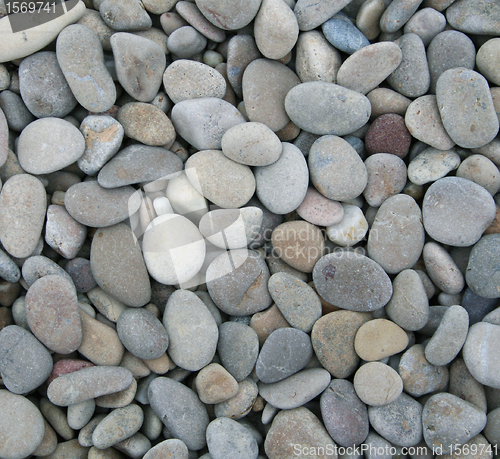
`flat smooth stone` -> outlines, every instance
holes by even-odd
[[[75,24],[65,28],[58,36],[56,47],[56,53],[59,65],[77,101],[87,110],[97,113],[107,111],[116,101],[116,89],[111,76],[105,66],[102,46],[96,33],[88,27],[79,24]],[[87,51],[82,53],[82,48]]]
[[[290,120],[289,115],[285,106],[285,98],[291,89],[297,86],[300,82],[299,78],[290,68],[279,62],[267,59],[256,59],[249,64],[243,74],[242,85],[243,98],[247,115],[249,120],[255,122],[260,122],[266,125],[274,132],[278,131],[286,126]]]
[[[64,278],[71,282],[71,278],[65,270],[52,260],[42,255],[34,255],[26,259],[22,266],[22,275],[24,280],[29,287],[38,279],[47,275],[56,275]]]
[[[3,37],[3,45],[0,54],[0,62],[6,62],[25,57],[30,55],[42,49],[53,41],[65,27],[79,20],[85,14],[86,8],[84,1],[79,1],[68,12],[40,25],[17,32],[13,33],[9,17],[4,17],[0,21],[0,33]]]
[[[465,283],[464,277],[451,256],[445,248],[434,242],[429,242],[425,244],[422,254],[427,273],[435,285],[443,292],[451,295],[460,293],[463,290]]]
[[[344,210],[342,206],[338,201],[330,200],[317,191],[315,188],[310,186],[307,191],[305,198],[296,210],[299,216],[310,223],[320,226],[328,226],[337,224],[341,222],[344,216]]]
[[[219,43],[224,41],[226,37],[225,32],[210,22],[200,11],[197,5],[186,1],[181,1],[176,3],[175,8],[178,13],[194,28],[208,39],[212,40],[214,42]]]
[[[475,379],[482,384],[496,389],[500,389],[500,367],[496,358],[500,344],[500,326],[485,322],[480,322],[471,326],[465,343],[463,349],[463,357],[467,367],[470,372]]]
[[[130,145],[122,150],[107,162],[99,172],[97,179],[100,185],[105,188],[116,188],[127,185],[157,180],[170,177],[175,173],[180,172],[183,167],[182,160],[176,155],[170,151],[160,147],[156,147],[145,145]]]
[[[425,237],[424,228],[421,221],[421,211],[414,199],[406,195],[397,195],[389,198],[380,206],[369,234],[367,249],[370,258],[378,262],[389,274],[396,274],[413,266],[421,255]]]
[[[0,330],[0,373],[4,385],[11,392],[17,394],[26,394],[42,385],[45,380],[49,377],[53,367],[52,359],[47,349],[40,342],[37,338],[28,331],[16,325],[10,325]]]
[[[300,30],[303,31],[308,31],[314,29],[323,23],[345,7],[351,0],[298,0],[295,5],[294,10]]]
[[[259,9],[261,2],[260,0],[242,1],[244,0],[197,0],[196,4],[202,13],[212,24],[225,30],[236,30],[242,28],[250,23],[256,15]]]
[[[163,74],[163,82],[166,92],[171,100],[175,104],[183,100],[208,97],[215,98],[223,98],[226,92],[226,83],[224,78],[218,71],[203,63],[185,59],[180,59],[173,62],[168,66]]]
[[[43,227],[47,203],[45,188],[40,180],[29,174],[20,174],[13,176],[4,183],[0,193],[0,240],[5,250],[11,255],[18,258],[28,257],[36,249]]]
[[[456,176],[471,180],[485,188],[493,196],[497,193],[500,188],[500,173],[494,163],[484,155],[478,154],[474,155],[470,155],[462,162],[457,170]]]
[[[318,293],[328,302],[348,310],[364,312],[373,311],[381,308],[387,304],[393,292],[391,282],[387,274],[379,264],[363,255],[345,251],[340,253],[328,254],[322,257],[316,264],[313,271],[313,279]],[[351,293],[354,288],[359,294],[353,297]]]
[[[56,57],[56,53],[51,51],[46,51],[34,54],[24,59],[19,68],[19,86],[21,95],[24,102],[28,108],[37,118],[48,117],[63,117],[69,114],[75,107],[77,102],[61,70]],[[46,78],[45,75],[50,75],[50,78]]]
[[[436,85],[436,94],[438,107],[444,127],[452,140],[462,148],[477,148],[485,145],[492,141],[498,133],[499,125],[488,84],[486,79],[480,74],[472,70],[461,68],[447,70],[441,74]]]
[[[311,133],[321,135],[334,135],[341,136],[350,134],[362,127],[367,123],[371,113],[371,106],[369,100],[363,95],[359,93],[335,84],[319,81],[313,81],[300,84],[291,89],[285,97],[285,110],[292,121],[299,127]]]
[[[237,395],[239,387],[235,378],[221,365],[217,363],[211,363],[201,370],[196,377],[195,382],[197,393],[203,403],[212,404],[217,404],[228,400]]]
[[[365,404],[372,406],[381,406],[389,404],[395,400],[401,395],[403,388],[403,383],[401,378],[397,372],[390,366],[379,362],[369,362],[359,367],[354,376],[353,382],[356,393]]]
[[[491,223],[495,215],[496,209],[494,202],[487,190],[471,181],[457,177],[445,177],[434,182],[425,193],[422,209],[424,227],[427,233],[438,242],[457,247],[465,247],[470,246],[477,242],[485,230]]]
[[[208,425],[206,433],[208,449],[212,457],[237,457],[243,459],[257,459],[259,448],[256,440],[251,431],[241,424],[227,417],[219,417],[214,420]]]
[[[450,150],[455,144],[446,131],[442,122],[437,103],[436,96],[428,94],[420,97],[415,100],[408,106],[405,116],[405,123],[411,135],[415,138],[439,150]]]
[[[50,117],[37,120],[30,124],[22,131],[20,136],[17,150],[20,164],[26,172],[34,174],[45,174],[57,171],[73,163],[81,157],[85,148],[85,144],[83,136],[77,128],[67,121],[57,118]]]
[[[496,298],[500,297],[498,273],[496,267],[496,261],[497,255],[500,249],[500,234],[489,234],[482,237],[474,246],[470,254],[469,261],[466,272],[467,285],[478,295],[485,298]]]
[[[259,383],[259,393],[267,402],[276,407],[282,409],[291,409],[300,407],[324,391],[330,382],[331,378],[330,373],[321,368],[312,368],[303,370],[277,383],[269,384]]]
[[[296,43],[299,33],[299,28],[296,17],[290,7],[280,0],[262,0],[260,8],[255,18],[254,25],[254,34],[257,47],[264,57],[271,59],[280,59],[286,56],[292,50]]]
[[[196,393],[183,384],[168,378],[158,377],[150,383],[148,393],[148,398],[151,406],[156,415],[160,418],[168,430],[177,438],[184,442],[189,449],[196,451],[203,448],[206,444],[205,432],[209,423],[209,418],[205,406],[199,399]]]
[[[201,150],[220,149],[222,137],[227,130],[236,125],[245,122],[244,118],[238,110],[232,105],[224,100],[211,97],[213,98],[204,98],[184,100],[176,104],[172,110],[171,119],[177,133],[197,149]]]
[[[371,43],[369,41],[364,35],[352,22],[346,15],[339,13],[334,16],[322,24],[322,30],[325,37],[335,48],[350,55]]]
[[[411,18],[422,2],[422,0],[395,0],[385,10],[380,19],[380,28],[382,32],[393,33],[402,28],[410,18]]]
[[[359,155],[349,143],[340,137],[331,135],[321,137],[313,143],[308,156],[308,163],[312,182],[317,190],[327,198],[332,200],[341,201],[347,201],[355,198],[361,195],[367,184],[368,176],[366,168]]]
[[[446,17],[450,25],[456,29],[469,34],[490,35],[497,35],[500,31],[500,9],[498,4],[489,0],[473,0],[469,1],[463,0],[457,0],[446,12]]]
[[[78,308],[76,290],[73,283],[62,277],[50,275],[39,279],[31,285],[26,295],[26,315],[30,329],[40,341],[52,351],[62,354],[69,354],[73,352],[80,346],[82,337],[82,330]]]
[[[77,221],[87,226],[96,227],[105,227],[114,225],[121,222],[137,211],[141,205],[141,200],[135,189],[130,186],[126,186],[112,189],[106,189],[102,187],[95,181],[88,181],[75,184],[68,189],[65,195],[65,207],[69,214]]]
[[[249,64],[253,61],[261,57],[260,53],[253,37],[249,35],[235,35],[228,41],[227,58],[227,76],[232,88],[238,97],[242,98],[242,81],[244,72]],[[235,5],[239,2],[231,1],[231,5]],[[261,0],[256,0],[258,4]],[[250,5],[246,5],[245,10]]]
[[[149,102],[155,97],[162,83],[162,78],[166,65],[166,58],[165,53],[160,45],[149,39],[129,33],[119,32],[112,35],[110,40],[115,64],[117,77],[119,82],[125,91],[138,101],[143,102]],[[133,61],[133,65],[129,64]]]
[[[306,161],[301,151],[294,145],[287,142],[282,142],[282,154],[275,162],[269,165],[256,167],[254,171],[256,183],[256,194],[260,201],[272,212],[276,214],[286,214],[298,208],[304,199],[309,182],[309,172]]]
[[[396,43],[390,42],[380,42],[378,43],[370,44],[358,50],[346,59],[339,68],[337,75],[337,83],[342,86],[361,93],[366,94],[375,88],[391,74],[400,64],[403,56],[400,48]]]
[[[228,158],[220,150],[205,150],[197,152],[189,157],[185,164],[186,175],[190,182],[197,192],[216,205],[223,208],[239,208],[246,204],[254,194],[256,185],[254,176],[249,166],[237,163]]]
[[[377,87],[369,92],[367,96],[370,101],[372,108],[372,112],[371,117],[375,119],[382,115],[393,113],[399,115],[404,116],[411,101],[411,100],[399,93],[391,89]],[[382,42],[386,44],[391,42]]]
[[[2,437],[2,444],[0,448],[0,456],[10,459],[15,459],[28,457],[38,449],[44,439],[46,429],[44,422],[44,418],[36,406],[28,399],[22,396],[13,394],[7,390],[0,390],[0,410],[5,414],[0,421],[0,430]]]
[[[199,32],[193,27],[187,25],[175,29],[169,36],[167,43],[167,47],[170,52],[180,58],[185,59],[191,58],[205,49],[207,42],[206,37]]]
[[[219,334],[216,322],[206,306],[195,294],[187,290],[178,290],[172,294],[167,302],[163,319],[163,324],[169,338],[168,354],[176,365],[187,370],[196,371],[206,366],[212,359],[215,353]]]
[[[421,38],[426,48],[434,37],[445,29],[447,21],[444,15],[432,7],[427,7],[416,12],[405,25],[404,29],[404,33],[415,33]]]
[[[86,368],[59,376],[50,384],[47,390],[47,396],[51,402],[58,406],[66,406],[101,396],[121,391],[129,387],[132,382],[132,373],[127,369],[121,367],[100,365]]]

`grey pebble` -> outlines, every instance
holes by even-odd
[[[233,322],[225,322],[219,326],[219,338],[217,348],[218,354],[225,369],[238,381],[244,380],[252,371],[258,358],[259,350],[259,342],[256,332],[250,327],[244,324]]]
[[[51,51],[46,51],[33,54],[22,60],[19,70],[19,85],[22,98],[27,107],[37,118],[48,117],[63,117],[69,114],[75,107],[77,102],[61,70],[56,57],[56,53]],[[50,78],[46,77],[50,74]]]
[[[453,260],[450,254],[441,246],[434,242],[428,242],[424,247],[423,253],[423,258],[428,275],[436,286],[442,291],[449,294],[457,294],[463,290],[465,283],[464,277]]]
[[[208,450],[213,459],[224,459],[232,457],[237,457],[243,459],[257,459],[259,450],[257,442],[250,431],[246,427],[231,419],[222,417],[214,420],[208,425],[206,433]]]
[[[312,357],[313,351],[310,337],[303,331],[291,328],[280,328],[271,333],[263,345],[256,363],[256,374],[260,381],[264,383],[275,383],[284,379],[296,373],[301,370],[308,364]]]
[[[117,330],[119,338],[125,347],[134,355],[142,359],[155,359],[161,357],[165,352],[168,346],[168,336],[166,331],[159,319],[153,314],[147,310],[130,308],[122,312],[119,317],[117,323]]]
[[[9,128],[14,131],[21,131],[30,123],[34,120],[33,114],[29,111],[24,102],[19,95],[9,90],[5,90],[0,93],[0,108],[5,115]]]
[[[469,34],[492,35],[498,35],[500,32],[500,7],[497,3],[483,0],[457,0],[446,12],[446,17],[450,25],[456,29]]]
[[[71,282],[71,278],[65,270],[63,269],[56,263],[50,259],[42,255],[38,255],[34,256],[30,256],[22,265],[22,276],[29,288],[36,280],[44,276],[51,275],[56,275],[64,278]]]
[[[99,7],[99,11],[101,16],[108,26],[117,31],[129,31],[146,30],[150,28],[152,24],[151,18],[148,14],[139,0],[104,0]]]
[[[0,249],[0,277],[9,282],[17,282],[21,275],[20,269],[8,255],[4,251]]]
[[[68,424],[72,429],[79,430],[83,428],[91,419],[94,414],[96,404],[94,398],[89,400],[85,401],[68,406],[67,415],[67,420]]]
[[[380,28],[382,32],[393,33],[402,28],[414,14],[422,2],[422,0],[394,0],[387,8],[382,15],[380,19]]]
[[[258,11],[260,4],[260,0],[252,0],[248,1],[242,0],[198,0],[196,4],[205,17],[213,24],[225,30],[234,30],[242,28],[249,24],[254,18]]]
[[[238,391],[236,395],[228,400],[215,405],[214,410],[215,417],[228,417],[237,420],[246,416],[251,410],[259,393],[257,385],[252,379],[248,378],[238,383]]]
[[[227,59],[227,73],[229,81],[234,91],[241,99],[243,95],[242,88],[242,79],[247,66],[253,61],[261,57],[261,55],[252,36],[248,35],[239,35],[239,34],[232,37],[228,42]]]
[[[51,372],[53,364],[51,356],[46,348],[28,331],[16,325],[10,325],[0,330],[0,373],[4,385],[11,392],[17,394],[26,394],[37,388],[47,379]]]
[[[322,30],[326,39],[337,49],[348,54],[352,54],[364,47],[370,44],[369,40],[362,33],[352,22],[347,16],[341,13],[338,13],[327,21],[322,24]]]
[[[175,30],[170,34],[167,43],[168,50],[173,54],[183,59],[187,59],[192,57],[203,50],[207,43],[207,39],[193,27],[186,25]]]
[[[483,298],[496,298],[500,297],[498,272],[496,266],[496,262],[500,248],[500,235],[496,234],[489,234],[482,237],[474,246],[471,252],[466,272],[466,276],[467,284],[472,291]]]
[[[205,435],[206,429],[209,423],[209,418],[205,407],[194,392],[183,384],[168,378],[162,377],[158,377],[152,381],[149,387],[148,394],[149,402],[155,413],[173,435],[183,441],[189,449],[194,450],[202,449],[206,443]]]

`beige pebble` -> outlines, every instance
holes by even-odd
[[[353,382],[355,390],[359,398],[365,403],[372,406],[378,406],[385,405],[395,400],[403,392],[403,382],[400,376],[394,369],[387,365],[379,362],[370,362],[361,366],[357,371],[354,376]]]
[[[389,88],[375,88],[366,95],[371,102],[372,110],[371,116],[373,120],[383,114],[392,113],[398,114],[404,116],[411,102],[411,100],[399,93]]]
[[[223,402],[233,397],[238,393],[239,387],[235,378],[222,366],[216,363],[212,363],[203,368],[198,374],[195,381],[197,391],[201,401],[207,404],[215,404]]]
[[[252,317],[250,323],[250,327],[256,332],[259,339],[259,343],[261,347],[269,335],[274,331],[280,328],[289,327],[290,326],[277,306],[274,305],[264,311],[256,313]]]
[[[471,180],[487,189],[490,194],[494,195],[500,190],[500,172],[495,164],[488,158],[482,155],[476,154],[468,157],[461,163],[456,173],[457,176]]]
[[[133,401],[137,390],[137,381],[133,378],[131,385],[125,389],[121,391],[106,395],[101,396],[95,398],[95,405],[102,408],[119,408],[127,406]]]

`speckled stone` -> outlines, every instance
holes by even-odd
[[[499,389],[500,387],[500,368],[497,358],[500,340],[500,326],[484,322],[480,322],[471,326],[465,343],[463,349],[463,357],[468,369],[474,378],[483,385]]]
[[[369,362],[359,367],[354,376],[353,383],[357,394],[364,403],[371,406],[379,406],[386,405],[394,401],[401,395],[403,388],[403,383],[401,378],[397,372],[388,365],[378,362]]]
[[[64,202],[67,211],[73,218],[84,225],[94,227],[106,227],[114,225],[126,219],[140,208],[141,201],[140,196],[136,194],[136,190],[130,186],[126,186],[113,189],[106,189],[102,187],[95,181],[88,181],[75,184],[68,189],[65,195]]]
[[[491,405],[487,400],[484,386],[473,378],[463,359],[459,357],[454,360],[450,367],[449,393],[450,393],[458,397],[475,405],[483,411],[487,412],[487,404]]]
[[[329,226],[337,224],[341,222],[344,216],[344,210],[342,206],[339,202],[331,200],[327,198],[317,191],[314,187],[310,186],[307,191],[305,198],[296,210],[299,216],[310,223],[320,226]]]
[[[409,269],[405,269],[398,274],[393,281],[393,294],[390,301],[385,307],[385,311],[388,317],[395,323],[405,330],[410,331],[419,330],[427,324],[429,316],[429,303],[422,280],[416,271]]]
[[[296,43],[299,33],[299,28],[296,17],[288,5],[279,0],[263,0],[254,21],[254,34],[257,47],[264,57],[277,60],[283,58],[292,50]]]
[[[286,112],[292,121],[299,127],[310,133],[321,135],[336,135],[340,136],[350,134],[362,127],[367,123],[371,113],[371,106],[369,101],[364,95],[333,83],[329,83],[321,81],[312,81],[300,84],[291,89],[286,96],[285,103]]]
[[[380,309],[388,303],[392,294],[392,284],[388,276],[378,263],[363,255],[353,252],[344,251],[323,256],[316,264],[313,273],[313,279],[317,290],[321,297],[330,303],[349,310],[365,312]],[[351,293],[354,289],[358,291],[358,295],[354,298]]]
[[[330,373],[322,368],[312,368],[303,370],[277,383],[269,384],[259,383],[259,393],[267,402],[276,407],[282,409],[291,409],[300,407],[322,393],[329,385],[331,378]]]
[[[74,24],[67,27],[58,36],[56,47],[57,60],[72,92],[77,100],[85,109],[96,113],[103,112],[111,108],[116,99],[116,91],[114,83],[104,64],[102,47],[97,34],[91,29],[81,24]],[[81,49],[86,49],[87,53],[81,53]],[[105,0],[109,2],[114,0]]]
[[[404,387],[404,391],[408,394],[414,397],[419,397],[425,394],[441,391],[446,387],[449,379],[449,372],[446,366],[435,366],[426,360],[424,350],[424,346],[420,344],[415,344],[408,349],[401,357],[399,364],[398,371],[403,381]]]
[[[28,109],[19,95],[9,90],[5,90],[0,93],[0,109],[4,112],[8,126],[12,130],[17,131],[21,131],[30,123],[35,119]]]
[[[70,276],[73,282],[78,293],[86,293],[97,285],[93,276],[91,269],[90,260],[83,258],[77,257],[69,260],[65,267],[65,269]]]
[[[273,332],[265,342],[259,354],[256,364],[256,373],[259,380],[265,383],[274,383],[282,380],[303,369],[309,362],[312,357],[313,352],[309,336],[301,330],[290,328],[282,328]]]
[[[294,145],[287,142],[283,142],[281,155],[276,161],[269,165],[265,166],[261,166],[254,169],[256,184],[256,194],[260,201],[272,212],[276,214],[286,214],[296,209],[302,202],[306,194],[309,181],[309,171],[307,167],[307,163],[301,151]]]
[[[66,406],[94,398],[100,396],[120,391],[128,387],[132,382],[132,373],[127,369],[119,367],[109,366],[92,366],[57,377],[49,386],[47,392],[47,396],[52,403],[59,406]]]
[[[337,73],[342,63],[340,52],[332,46],[320,31],[313,30],[308,32],[304,32],[299,35],[296,48],[296,55],[295,66],[297,74],[302,82],[313,81],[323,81],[332,83],[336,83]]]
[[[147,145],[154,146],[170,145],[175,139],[175,131],[171,121],[163,111],[151,104],[140,102],[131,102],[122,106],[119,110],[117,115],[117,119],[124,128],[125,135],[142,143]]]
[[[233,322],[224,322],[219,328],[219,338],[217,348],[218,354],[225,369],[238,381],[243,381],[252,371],[259,354],[259,341],[256,332],[250,327],[244,324]]]
[[[427,47],[431,41],[436,35],[444,30],[446,25],[446,17],[433,7],[427,7],[416,12],[405,25],[404,29],[404,33],[415,33],[421,38],[425,46]]]
[[[107,162],[100,171],[97,179],[99,184],[105,188],[116,188],[127,185],[157,180],[171,176],[175,173],[182,170],[182,160],[172,152],[160,147],[154,147],[146,145],[130,145],[122,150]]]
[[[386,114],[378,117],[370,126],[365,137],[365,144],[368,154],[383,153],[389,153],[403,158],[408,154],[411,141],[411,135],[406,127],[403,116],[395,114]]]
[[[188,99],[175,104],[171,114],[172,122],[177,133],[192,145],[200,150],[221,149],[221,138],[227,130],[236,125],[245,122],[245,118],[241,114],[234,106],[222,99],[210,97],[211,98]]]
[[[28,331],[16,325],[11,325],[4,328],[0,331],[0,373],[4,385],[11,392],[17,394],[25,394],[37,388],[47,379],[51,372],[53,366],[52,359],[47,349]]]
[[[49,51],[34,54],[23,59],[19,68],[19,85],[22,98],[27,107],[37,118],[48,117],[63,117],[69,114],[77,104],[77,102],[58,64],[55,52]],[[50,74],[50,78],[45,77]]]
[[[32,284],[26,295],[26,315],[30,329],[40,341],[52,351],[62,354],[69,354],[73,352],[81,345],[82,331],[77,301],[76,290],[72,282],[59,276],[49,275],[39,279]]]
[[[423,409],[422,418],[424,439],[429,447],[441,447],[444,454],[452,452],[450,446],[457,444],[462,445],[473,438],[482,431],[486,424],[486,414],[482,412],[479,408],[451,394],[445,393],[439,393],[431,397],[426,403]]]
[[[348,447],[361,444],[367,437],[369,430],[369,424],[367,408],[365,404],[359,399],[352,383],[345,379],[334,379],[320,397],[320,403],[321,413],[326,428],[334,441],[340,446],[344,447]]]
[[[22,270],[22,275],[28,286],[30,286],[38,279],[47,275],[54,274],[65,278],[71,282],[71,278],[66,273],[59,265],[46,257],[40,255],[35,256],[31,256],[23,263]]]
[[[182,440],[172,438],[172,439],[165,440],[159,443],[153,447],[144,455],[143,459],[162,459],[169,456],[173,459],[188,459],[188,450],[184,442],[180,441]],[[146,423],[146,417],[145,420]]]
[[[480,74],[472,70],[461,68],[447,70],[441,74],[436,85],[436,94],[438,107],[444,127],[451,138],[458,146],[465,148],[477,148],[488,144],[498,133],[499,125],[488,84],[486,79]],[[481,105],[477,104],[478,99],[482,101]]]
[[[469,180],[457,177],[445,177],[434,182],[425,193],[422,209],[424,226],[427,233],[438,242],[458,247],[467,247],[478,241],[484,231],[495,218],[496,208],[493,200],[487,190]]]
[[[363,196],[369,205],[377,208],[389,198],[401,192],[406,184],[407,178],[407,171],[405,163],[402,159],[395,155],[387,153],[376,153],[367,158],[364,163],[367,171],[367,184],[363,192]]]
[[[5,250],[11,255],[19,258],[28,257],[36,248],[42,231],[46,207],[46,194],[42,182],[35,177],[27,174],[20,174],[12,177],[4,183],[0,193],[0,240]]]
[[[487,189],[488,192],[494,196],[500,189],[500,172],[494,163],[485,156],[479,154],[475,155],[471,155],[464,159],[457,170],[456,176],[471,180]]]
[[[95,235],[92,242],[90,259],[93,276],[99,286],[105,291],[120,301],[130,306],[137,307],[142,306],[150,301],[151,295],[151,288],[148,274],[140,248],[137,244],[130,228],[124,224],[121,224],[99,230]]]
[[[422,405],[404,392],[400,397],[390,403],[383,406],[369,407],[368,412],[370,423],[375,430],[384,438],[390,441],[393,445],[410,447],[418,444],[422,439]]]
[[[113,29],[119,31],[126,31],[145,30],[150,28],[152,24],[152,21],[141,2],[137,0],[125,0],[121,2],[117,2],[116,0],[104,0],[99,7],[99,11],[106,24]]]
[[[319,453],[321,447],[325,449],[332,444],[332,440],[322,423],[311,411],[304,407],[300,407],[292,410],[284,410],[279,412],[274,418],[270,429],[266,436],[264,444],[264,448],[267,455],[270,459],[277,459],[285,457],[293,457],[297,451],[294,448],[294,444],[305,445],[316,448]],[[318,454],[317,459],[327,459],[329,455]],[[288,439],[293,439],[293,443],[290,441],[283,441],[283,438]]]
[[[210,264],[207,270],[207,288],[213,301],[225,313],[236,316],[245,316],[266,309],[273,302],[268,292],[267,285],[270,275],[265,261],[254,251],[243,249],[237,249],[220,255]]]
[[[450,69],[459,67],[473,69],[475,64],[476,54],[476,50],[473,41],[465,34],[456,30],[447,30],[436,35],[429,45],[427,51],[428,64],[431,77],[430,92],[435,95],[437,80],[443,72]]]
[[[144,417],[142,409],[137,404],[131,404],[125,407],[114,409],[96,427],[92,435],[92,439],[94,446],[100,449],[105,449],[110,447],[119,442],[131,437],[135,433],[139,430],[142,425]]]
[[[222,417],[214,420],[208,425],[206,433],[208,449],[212,457],[216,458],[233,457],[237,457],[243,459],[257,459],[259,449],[257,441],[250,431],[246,427],[235,421],[228,418]]]
[[[436,97],[430,94],[418,98],[409,105],[405,115],[405,123],[411,135],[415,138],[439,150],[450,150],[455,144],[446,131],[442,123],[437,103]]]
[[[321,316],[321,303],[319,298],[315,291],[308,285],[304,282],[290,274],[282,272],[271,275],[268,284],[269,293],[287,321],[292,326],[304,332],[308,333],[311,331],[314,324]]]
[[[112,35],[110,41],[113,53],[117,77],[122,87],[136,100],[142,102],[148,102],[152,100],[158,92],[162,82],[162,76],[166,66],[166,60],[165,53],[160,45],[146,38],[129,33],[119,32]],[[132,61],[134,65],[129,65]]]
[[[0,408],[3,414],[0,423],[0,435],[2,439],[2,443],[0,447],[0,454],[3,458],[10,459],[18,459],[29,457],[41,444],[44,438],[44,434],[45,430],[43,417],[37,407],[28,399],[22,396],[13,394],[6,390],[0,390]]]
[[[467,285],[478,295],[485,298],[496,298],[500,297],[500,282],[496,268],[495,260],[500,249],[500,234],[491,234],[483,236],[473,248],[470,255],[466,273]]]
[[[308,273],[312,271],[317,261],[321,258],[324,248],[324,239],[318,227],[307,222],[303,221],[289,221],[278,226],[273,230],[271,238],[274,253],[287,263],[297,270]]]
[[[196,371],[207,365],[212,359],[215,353],[219,334],[215,320],[203,302],[193,293],[187,290],[178,290],[169,297],[163,318],[163,324],[169,338],[169,355],[176,365],[191,371]]]
[[[446,12],[446,16],[449,23],[454,28],[466,33],[485,35],[497,35],[500,31],[500,8],[496,3],[486,0],[473,0],[469,1],[461,0],[457,0]]]
[[[162,421],[172,435],[184,442],[188,448],[195,451],[204,447],[206,443],[205,435],[206,429],[209,423],[209,418],[205,407],[194,392],[183,384],[168,378],[158,377],[152,381],[149,387],[148,394],[149,402],[155,413]]]
[[[250,121],[263,123],[275,132],[285,127],[290,120],[288,112],[285,107],[285,98],[291,89],[300,83],[298,76],[288,67],[277,61],[266,59],[256,59],[248,65],[243,75],[242,86],[243,98],[247,115]]]
[[[329,199],[341,201],[347,201],[357,197],[362,193],[366,186],[368,178],[366,167],[360,157],[351,145],[343,139],[336,136],[331,135],[321,137],[313,143],[308,156],[308,162],[311,176],[311,180],[317,190],[322,194]]]
[[[20,277],[21,273],[19,268],[11,258],[2,250],[0,250],[0,277],[8,282],[13,283],[18,281]]]
[[[311,337],[313,348],[318,359],[324,368],[328,370],[335,378],[345,378],[354,373],[359,363],[359,358],[354,349],[354,342],[355,336],[359,328],[370,319],[369,314],[350,311],[335,311],[325,315],[316,322],[312,330]]]

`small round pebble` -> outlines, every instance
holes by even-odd
[[[456,172],[456,176],[470,180],[484,187],[490,194],[494,195],[500,190],[500,173],[497,166],[489,159],[483,155],[475,154],[469,156],[461,163]]]
[[[190,58],[200,52],[206,47],[207,39],[193,27],[186,25],[175,30],[170,34],[167,43],[168,50],[173,54],[184,59]]]
[[[361,400],[368,405],[373,406],[378,406],[385,405],[394,401],[401,395],[403,388],[403,381],[397,372],[389,366],[379,362],[369,362],[360,367],[357,371],[354,376],[353,382],[356,393]]]
[[[386,319],[373,319],[362,325],[357,332],[354,342],[354,348],[359,357],[366,361],[371,361],[380,360],[398,353],[405,349],[408,344],[408,337],[405,331],[391,321]]]
[[[195,381],[197,393],[203,403],[210,404],[218,404],[234,397],[238,392],[239,387],[235,378],[222,366],[216,363],[211,363],[202,369],[198,374]]]

